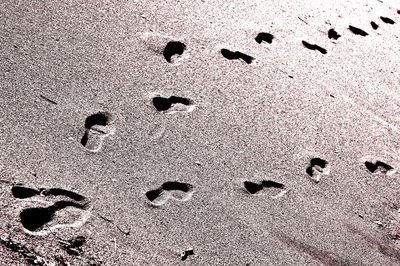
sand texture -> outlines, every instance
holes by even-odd
[[[2,0],[0,7],[0,265],[400,265],[400,259],[400,99],[400,5],[399,1],[373,0],[306,1],[294,0],[273,1],[207,0],[155,1],[16,1]]]

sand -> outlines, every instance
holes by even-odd
[[[35,3],[4,1],[0,4],[1,97],[0,114],[0,265],[81,265],[398,265],[400,261],[399,131],[399,45],[400,5],[394,1],[312,1],[189,1],[165,2],[153,1],[95,2],[79,1],[43,1]]]

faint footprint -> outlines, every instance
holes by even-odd
[[[329,166],[327,161],[320,158],[313,158],[310,160],[310,164],[309,166],[306,170],[306,173],[310,176],[312,180],[316,183],[320,182],[321,175],[329,175],[330,171],[330,166]]]
[[[262,33],[260,33],[256,36],[255,41],[260,44],[263,42],[267,42],[267,43],[271,44],[274,37],[272,34],[268,33],[260,32]]]
[[[169,199],[173,199],[179,201],[186,201],[192,198],[193,191],[193,187],[191,184],[172,181],[166,182],[161,185],[158,189],[148,191],[145,195],[152,205],[160,206],[166,203]]]
[[[288,192],[287,191],[284,185],[280,183],[273,181],[269,180],[265,180],[260,183],[256,183],[249,181],[245,181],[243,184],[247,192],[251,194],[256,194],[262,191],[263,190],[268,190],[268,192],[266,193],[272,194],[274,194],[270,196],[275,199],[281,197]]]
[[[365,165],[368,170],[372,173],[381,173],[389,175],[392,175],[395,171],[393,167],[385,163],[378,160],[374,161],[376,162],[369,161],[365,161]]]
[[[326,54],[327,53],[326,49],[323,48],[315,44],[311,44],[305,41],[302,41],[302,44],[307,48],[311,50],[316,50],[323,54]]]
[[[112,125],[112,118],[110,113],[104,112],[98,112],[86,118],[85,123],[85,133],[81,140],[81,144],[88,150],[91,152],[97,152],[101,150],[104,138],[114,133],[115,129]]]
[[[384,23],[391,24],[395,24],[395,22],[391,19],[390,18],[381,16],[380,18]]]
[[[328,38],[331,39],[337,40],[337,39],[341,37],[341,35],[339,35],[333,28],[329,30],[328,33]]]
[[[42,188],[38,190],[26,187],[20,185],[12,186],[11,192],[14,197],[20,199],[24,199],[25,203],[39,205],[47,205],[45,206],[27,208],[23,209],[20,214],[20,220],[25,232],[34,235],[45,235],[59,228],[70,227],[80,227],[86,222],[90,215],[91,208],[89,202],[85,197],[74,192],[58,188],[46,189]],[[68,211],[64,212],[68,215],[64,215],[67,220],[72,220],[68,223],[56,223],[50,224],[56,217],[60,218],[59,212],[64,209],[72,209],[68,207],[80,210],[78,219],[70,219]],[[69,200],[60,200],[53,203],[49,201],[31,199],[31,198],[37,196],[47,198],[63,197]],[[30,199],[29,202],[25,199]]]
[[[356,27],[350,25],[349,28],[349,29],[353,34],[357,35],[364,36],[364,37],[368,35],[368,33]]]
[[[186,48],[186,46],[184,43],[177,41],[170,41],[170,43],[169,41],[164,49],[163,54],[163,55],[167,62],[172,63],[171,61],[173,56],[176,55],[182,55]]]
[[[379,26],[378,27],[378,23],[377,25],[374,21],[371,21],[370,23],[373,29],[376,30],[377,30]]]
[[[168,113],[173,113],[181,111],[188,112],[194,111],[195,105],[193,105],[192,101],[186,98],[174,96],[169,96],[171,97],[167,98],[160,96],[155,96],[152,100],[153,105],[156,109],[156,110],[160,112],[169,111]]]
[[[227,49],[221,49],[221,53],[226,59],[230,60],[234,60],[241,59],[247,63],[247,64],[251,64],[254,59],[254,58],[250,56],[245,54],[238,51],[236,51],[234,52]]]

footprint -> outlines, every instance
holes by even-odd
[[[385,163],[378,160],[374,161],[376,162],[369,161],[365,161],[365,165],[368,170],[372,173],[381,173],[389,175],[392,175],[395,171],[393,167]]]
[[[364,37],[368,35],[368,33],[356,27],[350,25],[349,28],[349,29],[352,33],[356,35],[360,35]]]
[[[184,43],[177,41],[171,41],[169,42],[168,42],[164,49],[163,54],[164,58],[170,63],[174,63],[171,60],[174,55],[178,55],[178,56],[182,55],[185,50],[186,50],[186,46]]]
[[[260,184],[249,181],[245,181],[243,184],[247,192],[251,194],[256,194],[262,191],[263,190],[269,190],[268,193],[271,194],[276,194],[270,196],[275,199],[281,197],[288,192],[286,190],[284,185],[280,183],[274,181],[268,180],[263,180]]]
[[[98,112],[86,118],[85,123],[85,131],[84,135],[81,140],[81,144],[90,152],[97,152],[101,150],[104,138],[114,133],[115,128],[111,125],[113,121],[110,113],[104,112]]]
[[[45,235],[53,231],[58,228],[71,227],[80,227],[86,222],[90,215],[91,208],[89,202],[85,197],[74,192],[63,189],[57,188],[46,189],[42,188],[37,190],[19,185],[16,185],[11,188],[12,195],[16,198],[23,199],[25,203],[32,204],[47,204],[43,207],[35,207],[23,209],[20,214],[20,220],[25,232],[34,235]],[[55,223],[51,224],[56,217],[60,220],[61,215],[58,214],[65,209],[72,209],[68,207],[80,210],[80,218],[76,219],[70,223]],[[53,203],[48,201],[29,199],[38,196],[44,198],[66,197],[69,200],[60,200]],[[64,212],[68,215],[71,212]],[[70,217],[65,217],[69,220]]]
[[[341,35],[339,35],[333,28],[328,31],[328,35],[329,39],[339,40],[337,39],[341,37]]]
[[[271,44],[274,37],[272,34],[268,33],[260,32],[262,33],[260,33],[256,36],[255,41],[260,44],[263,42],[263,41],[268,43]]]
[[[171,110],[167,113],[172,113],[180,111],[190,112],[194,110],[195,107],[190,99],[174,96],[167,98],[160,96],[155,96],[152,100],[152,102],[157,111],[162,112],[169,110]]]
[[[247,63],[247,64],[251,64],[254,59],[254,58],[250,56],[245,54],[238,51],[233,52],[227,49],[221,49],[221,53],[226,59],[230,60],[234,60],[241,59]]]
[[[193,187],[191,184],[173,181],[163,183],[158,189],[148,191],[145,195],[152,205],[160,206],[166,203],[169,199],[173,199],[179,201],[186,201],[192,198],[193,191]]]
[[[323,54],[326,54],[327,53],[326,49],[323,48],[315,44],[311,44],[305,41],[302,41],[302,44],[307,48],[311,50],[316,50]]]
[[[370,21],[372,22],[370,23],[373,29],[376,30],[377,30],[379,26],[378,27],[378,23],[377,25],[374,21]]]
[[[391,19],[390,18],[381,16],[380,18],[384,23],[391,24],[395,24],[395,22]]]
[[[320,182],[321,175],[328,175],[330,172],[330,167],[327,161],[320,158],[313,158],[310,160],[310,164],[309,166],[306,170],[306,172],[316,184]]]

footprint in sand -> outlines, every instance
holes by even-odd
[[[169,114],[179,112],[191,112],[194,110],[195,106],[191,100],[186,98],[181,97],[173,96],[168,97],[168,98],[157,95],[157,96],[153,97],[152,99],[152,103],[156,110],[160,112],[164,112]]]
[[[179,65],[182,62],[186,59],[190,57],[190,52],[187,52],[187,47],[185,43],[178,38],[164,34],[155,32],[147,32],[143,33],[138,33],[143,42],[143,46],[154,53],[156,56],[162,55],[167,62],[175,66]]]
[[[89,218],[92,208],[89,201],[83,196],[74,192],[63,189],[57,188],[46,189],[42,188],[37,190],[19,185],[14,185],[11,190],[13,196],[18,199],[21,199],[24,205],[35,205],[35,207],[25,208],[20,212],[20,221],[25,232],[32,235],[45,235],[57,229],[68,227],[74,228],[82,226]],[[63,198],[67,200],[56,200],[56,198]]]
[[[373,29],[376,30],[378,29],[379,25],[373,21],[370,22],[370,23]]]
[[[393,167],[381,161],[377,160],[373,161],[365,161],[365,163],[364,163],[369,172],[375,174],[382,174],[391,175],[395,173],[396,171]]]
[[[313,50],[319,51],[320,53],[325,54],[327,53],[326,49],[323,48],[315,44],[311,44],[305,41],[302,41],[303,46],[308,49]]]
[[[284,185],[280,183],[274,181],[268,180],[264,180],[260,183],[256,183],[249,181],[245,181],[243,184],[246,191],[251,194],[258,194],[263,191],[263,194],[267,194],[271,196],[271,198],[276,199],[281,197],[287,193],[288,191]]]
[[[339,35],[332,27],[328,32],[328,38],[331,39],[337,40],[342,36],[340,35]]]
[[[315,183],[319,183],[322,175],[329,175],[330,171],[330,166],[326,160],[319,158],[313,158],[310,160],[310,164],[308,168],[307,166],[306,172],[311,178]]]
[[[160,206],[166,203],[169,199],[173,199],[179,201],[187,201],[192,198],[193,192],[193,187],[191,184],[173,181],[163,183],[159,188],[149,191],[145,194],[150,203],[155,206]]]
[[[361,29],[358,28],[351,25],[350,24],[349,29],[353,34],[358,35],[365,37],[365,36],[369,35],[369,34]]]
[[[164,58],[168,61],[166,62],[172,63],[175,61],[174,57],[178,57],[181,56],[186,49],[186,45],[183,43],[179,41],[172,41],[168,42],[164,49],[163,54]]]
[[[260,44],[262,44],[264,42],[271,44],[274,37],[273,35],[269,33],[262,32],[260,33],[255,37],[255,41]]]
[[[85,132],[81,140],[81,144],[90,152],[97,152],[101,150],[103,143],[104,138],[114,133],[116,129],[111,125],[113,121],[110,113],[104,112],[98,112],[86,118],[85,125]]]
[[[396,24],[394,23],[396,22],[391,19],[390,18],[381,16],[380,18],[384,23],[389,24]]]
[[[253,62],[254,58],[248,55],[238,51],[231,51],[227,49],[221,49],[221,52],[222,56],[229,60],[236,60],[240,59],[247,63],[247,64],[251,64]]]

